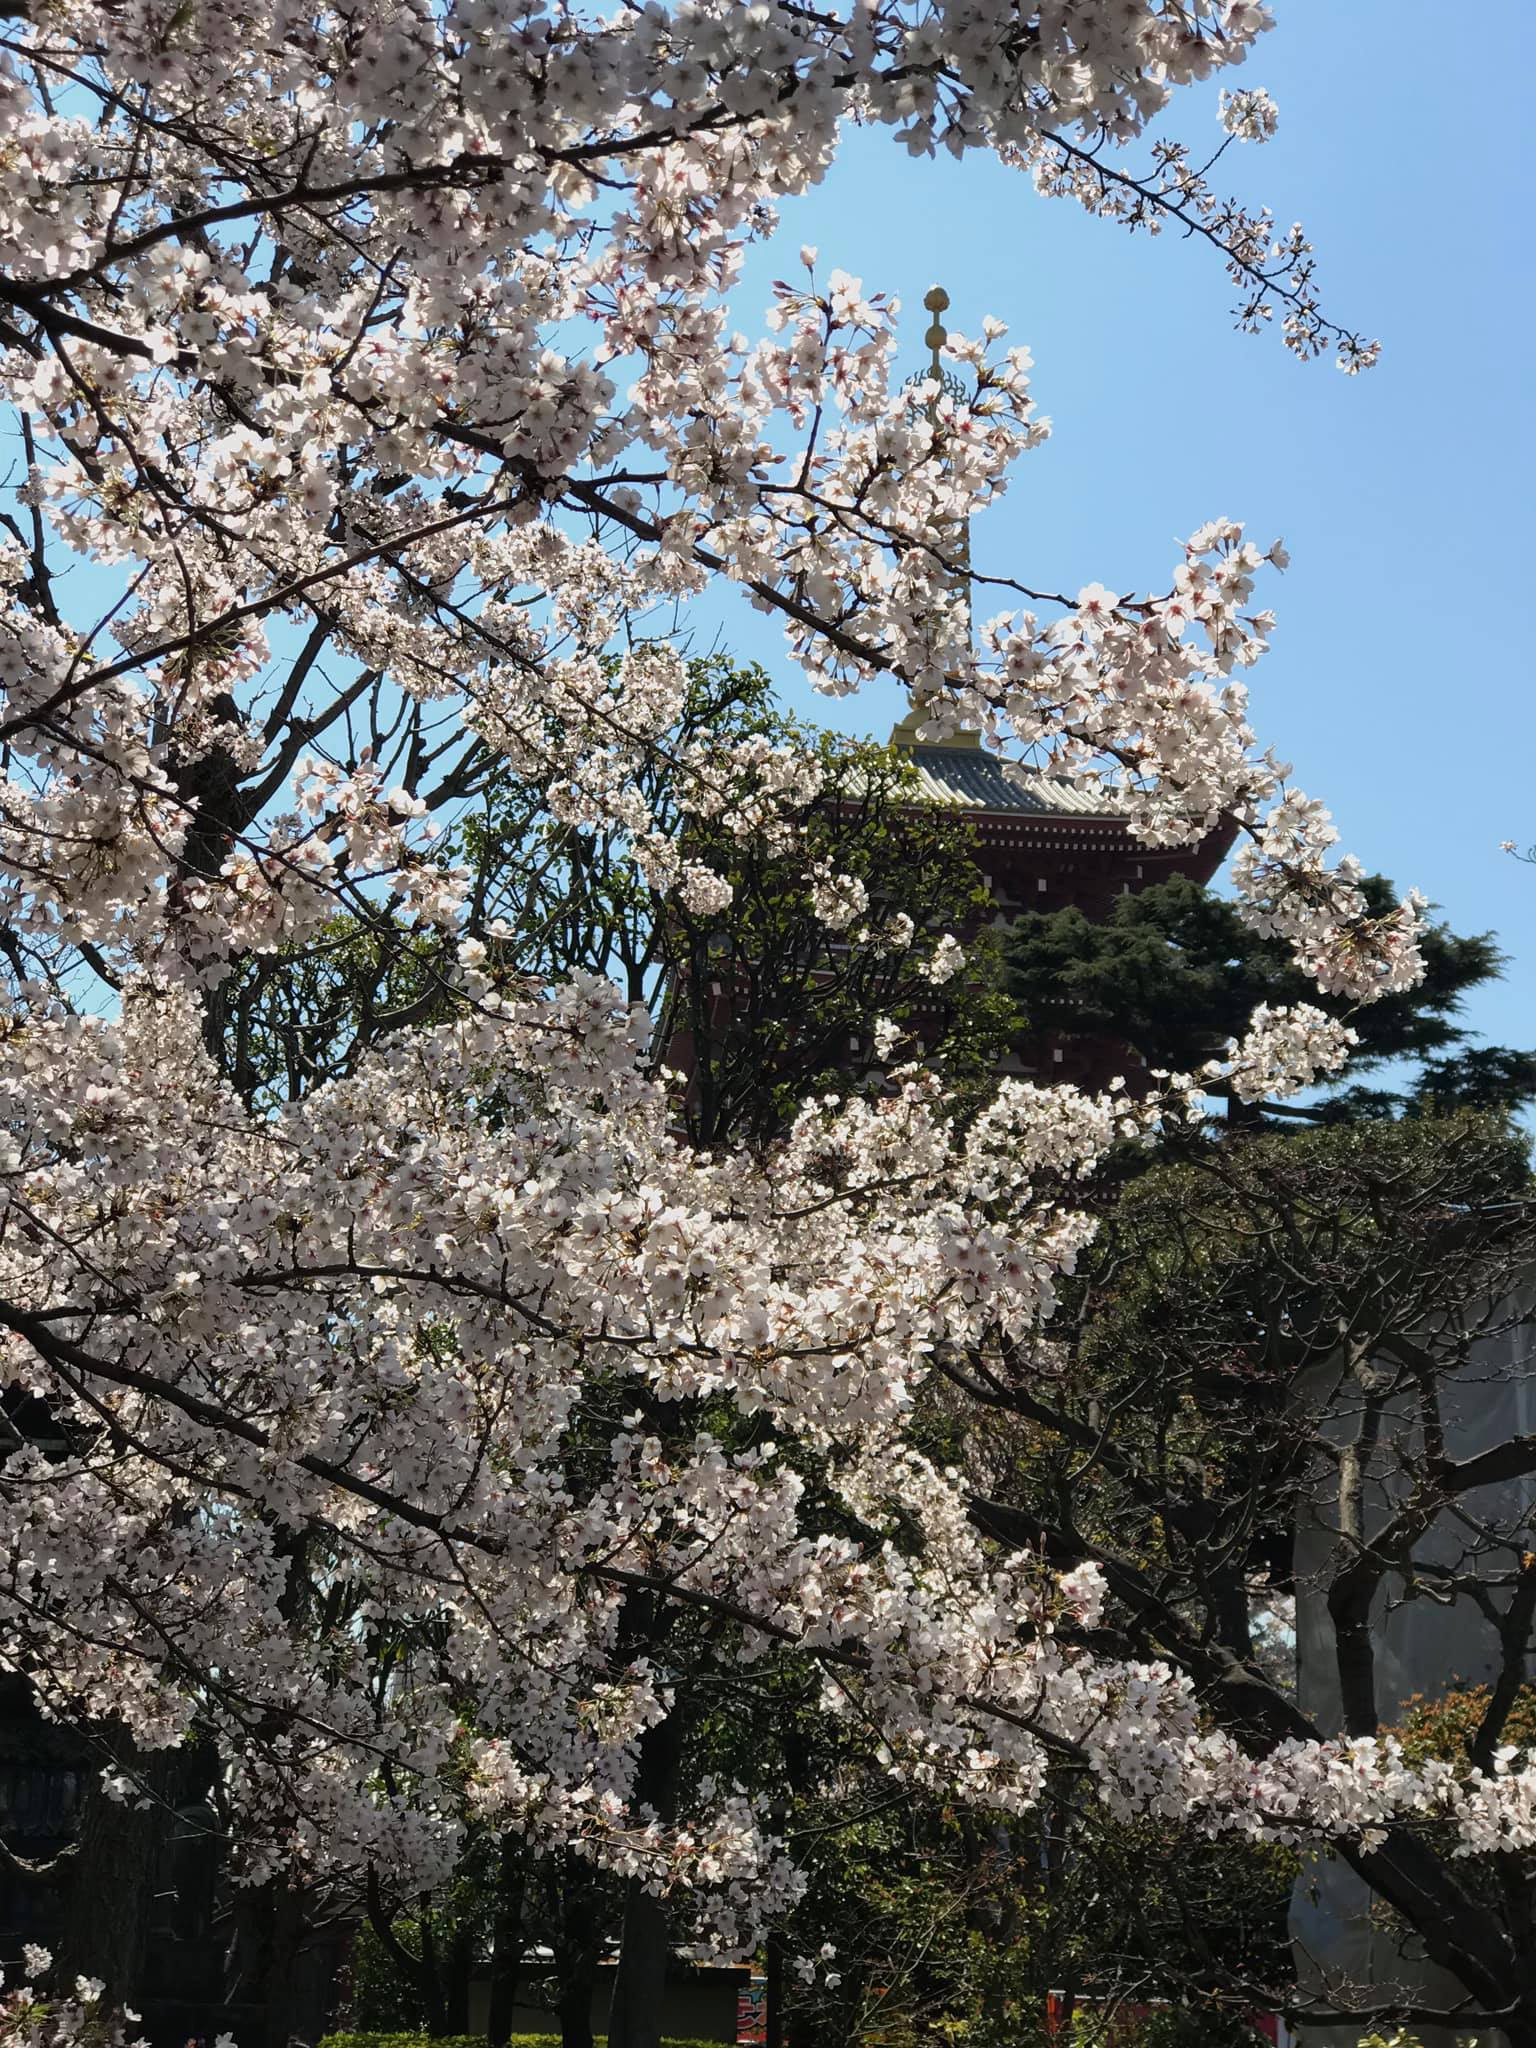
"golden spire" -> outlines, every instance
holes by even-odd
[[[926,295],[923,302],[924,306],[934,317],[924,337],[931,351],[931,375],[942,383],[944,376],[941,354],[948,337],[941,316],[948,310],[950,303],[949,296],[942,286],[935,285]]]
[[[942,353],[948,337],[942,316],[949,310],[950,300],[947,291],[937,283],[926,293],[923,304],[933,318],[923,337],[931,352],[930,376],[939,384],[941,391],[946,388],[956,395],[963,394],[963,387],[954,373],[944,369]],[[962,585],[967,616],[970,610],[969,570],[970,552],[969,519],[963,521],[956,537],[957,581]],[[937,418],[937,392],[927,412],[931,422]]]
[[[930,352],[930,367],[907,378],[908,389],[932,381],[937,386],[922,409],[931,425],[937,425],[939,400],[946,390],[955,398],[963,398],[965,388],[960,378],[943,364],[942,355],[949,336],[942,317],[951,307],[947,290],[936,284],[926,294],[922,303],[932,318],[923,338]],[[953,579],[968,627],[970,618],[970,541],[969,520],[963,518],[953,536]],[[915,704],[893,729],[890,743],[905,752],[919,743],[917,736],[925,711]],[[948,749],[972,751],[981,748],[981,733],[964,729],[939,743]]]

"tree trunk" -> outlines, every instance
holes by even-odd
[[[106,1773],[119,1765],[131,1775],[136,1787],[123,1802],[107,1796],[99,1774],[90,1774],[83,1785],[74,1855],[70,1858],[58,1951],[58,1980],[67,1983],[82,1974],[104,1982],[107,2002],[141,2008],[146,1996],[146,1977],[157,1890],[174,1813],[178,1758],[173,1751],[141,1757],[126,1730],[112,1729],[98,1740]]]
[[[448,2011],[436,1942],[429,1916],[431,1899],[424,1893],[420,1900],[421,1917],[419,1922],[420,1966],[417,1982],[425,2014],[427,2031],[434,2036],[441,2037],[449,2032]]]
[[[589,1867],[568,1851],[563,1860],[560,1914],[555,1942],[556,2012],[560,2023],[562,2048],[594,2048],[591,2010],[595,1988],[598,1944],[597,1893]]]
[[[783,1937],[776,1927],[768,1935],[766,1947],[766,2014],[765,2037],[767,2048],[785,2048]]]
[[[608,2026],[609,2048],[660,2048],[667,1967],[670,1950],[670,1930],[665,1909],[660,1900],[645,1890],[642,1880],[633,1876],[627,1881],[620,1956]]]
[[[469,2031],[469,2009],[470,1987],[475,1957],[473,1929],[467,1925],[456,1929],[447,1950],[442,1967],[445,2032],[449,2035],[467,2035]]]
[[[263,1989],[266,2007],[264,2031],[265,2048],[287,2048],[287,2043],[307,2030],[299,1954],[306,1928],[301,1891],[277,1879],[265,1888],[270,1893],[266,1956],[266,1979]]]
[[[408,1950],[395,1931],[392,1912],[384,1899],[376,1868],[370,1864],[367,1877],[365,1900],[369,1924],[375,1937],[398,1973],[420,1998],[426,2031],[434,2036],[447,2032],[444,2004],[429,1927],[424,1920],[420,1932],[420,1954],[415,1956]]]
[[[260,1886],[238,1891],[235,1900],[235,1931],[226,1969],[227,2002],[260,2006],[263,2010],[261,2048],[285,2048],[291,2038],[305,2038],[312,2030],[313,2016],[305,2003],[305,1986],[300,1957],[307,1929],[302,1892],[275,1878]]]
[[[620,1955],[608,2025],[609,2048],[660,2048],[671,1935],[666,1909],[659,1898],[648,1892],[638,1875],[627,1882]],[[674,1819],[683,1741],[683,1714],[677,1706],[663,1721],[647,1729],[641,1739],[635,1790],[637,1799],[654,1810],[664,1823]]]
[[[526,1870],[525,1858],[517,1838],[509,1832],[501,1837],[491,1963],[489,2012],[487,2026],[488,2048],[507,2048],[517,1996],[522,1952],[522,1925]]]

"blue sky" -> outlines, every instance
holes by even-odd
[[[1280,616],[1272,653],[1251,673],[1256,727],[1295,765],[1298,784],[1330,805],[1346,845],[1370,867],[1425,889],[1460,930],[1494,929],[1512,957],[1506,980],[1472,998],[1468,1020],[1494,1042],[1536,1044],[1536,873],[1496,851],[1499,839],[1536,840],[1536,720],[1524,595],[1531,583],[1536,439],[1529,358],[1532,148],[1520,86],[1536,58],[1536,4],[1501,0],[1460,17],[1427,0],[1274,0],[1278,25],[1233,83],[1268,86],[1281,108],[1274,141],[1230,150],[1217,171],[1240,196],[1304,223],[1318,251],[1325,309],[1384,342],[1381,365],[1356,379],[1290,358],[1275,334],[1252,339],[1231,331],[1232,285],[1205,244],[1130,237],[983,158],[910,162],[885,131],[853,133],[825,185],[784,209],[781,235],[754,256],[737,301],[739,326],[757,332],[773,275],[789,275],[801,241],[816,243],[822,262],[900,295],[918,366],[924,291],[942,281],[956,326],[973,333],[991,311],[1035,354],[1035,397],[1054,423],[1053,440],[1018,465],[1005,506],[977,525],[976,559],[1042,587],[1165,588],[1179,538],[1213,515],[1243,518],[1262,547],[1281,534],[1294,559],[1260,591]],[[849,731],[886,734],[896,698],[886,689],[831,703],[794,684],[777,627],[728,595],[710,607],[704,631],[771,667],[794,706]],[[1212,92],[1177,103],[1172,126],[1198,148],[1219,139]]]

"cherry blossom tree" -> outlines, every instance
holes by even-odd
[[[1502,1116],[1460,1114],[1250,1135],[1175,1133],[1160,1162],[1119,1161],[1100,1228],[1041,1350],[938,1367],[963,1384],[979,1519],[1068,1565],[1088,1559],[1109,1578],[1100,1639],[1201,1672],[1203,1696],[1257,1748],[1342,1731],[1451,1769],[1529,1751],[1529,1661],[1536,1600],[1536,1442],[1525,1428],[1532,1359],[1530,1285],[1536,1233],[1528,1141]],[[1286,2009],[1341,2042],[1388,2018],[1469,2029],[1530,1997],[1522,1947],[1536,1884],[1536,1863],[1514,1838],[1478,1843],[1427,1813],[1337,1840],[1320,1873],[1331,1910],[1312,1910],[1318,1867],[1297,1896],[1301,1984],[1266,1979],[1225,1950],[1182,1956],[1191,1992]],[[1405,1712],[1404,1687],[1439,1682],[1460,1702],[1461,1743],[1426,1741],[1425,1716]],[[1369,1911],[1375,1931],[1368,1964],[1340,1938],[1339,1918]],[[1469,1700],[1469,1670],[1486,1680]]]
[[[0,37],[0,364],[25,472],[4,520],[0,1276],[7,1379],[50,1418],[47,1438],[14,1429],[0,1477],[0,1651],[48,1713],[121,1729],[129,1762],[106,1790],[140,1797],[132,1758],[208,1744],[236,1872],[252,1887],[327,1868],[441,1876],[473,1814],[698,1904],[717,1944],[748,1947],[799,1883],[765,1806],[723,1782],[674,1810],[645,1789],[673,1684],[636,1612],[695,1616],[744,1667],[806,1657],[890,1771],[1004,1812],[1029,1805],[1052,1756],[1077,1758],[1115,1811],[1191,1815],[1213,1830],[1350,1833],[1433,1809],[1479,1843],[1530,1838],[1536,1777],[1502,1759],[1459,1775],[1416,1771],[1373,1737],[1250,1751],[1208,1718],[1188,1672],[1091,1651],[1057,1623],[1098,1612],[1102,1576],[989,1542],[906,1422],[935,1362],[1035,1333],[1092,1226],[1070,1199],[1073,1177],[1160,1108],[1011,1083],[965,1115],[921,1062],[889,1069],[883,1093],[804,1105],[788,1129],[752,1145],[690,1144],[639,1012],[602,975],[510,976],[466,920],[470,878],[433,841],[503,771],[537,787],[552,820],[622,834],[640,873],[694,914],[723,902],[728,878],[693,856],[690,820],[789,847],[817,766],[794,746],[724,747],[697,730],[669,758],[676,831],[647,806],[645,770],[673,735],[687,674],[666,629],[712,577],[783,618],[790,655],[829,693],[895,674],[934,732],[968,723],[1011,758],[1105,785],[1149,844],[1188,842],[1229,815],[1245,912],[1326,989],[1364,1003],[1415,978],[1417,900],[1373,915],[1325,813],[1253,739],[1242,674],[1265,650],[1257,578],[1286,559],[1223,518],[1189,537],[1163,594],[1051,593],[972,561],[965,529],[1046,430],[999,323],[944,341],[944,376],[901,386],[898,305],[806,251],[751,340],[732,294],[744,248],[821,175],[850,120],[885,126],[911,150],[988,151],[1122,225],[1203,236],[1240,286],[1239,320],[1357,370],[1375,348],[1322,312],[1305,239],[1218,195],[1207,164],[1151,128],[1181,86],[1236,69],[1270,24],[1250,0],[933,0],[546,8],[537,0],[290,7],[253,0],[39,0]],[[221,988],[253,961],[295,960],[340,917],[424,934],[442,1005],[294,1099],[252,1104],[220,1069]],[[1229,1063],[1233,1089],[1265,1095],[1344,1061],[1350,1027],[1308,1004],[1262,1015]],[[824,922],[870,944],[855,876],[810,871]],[[1223,94],[1225,140],[1263,140],[1275,110],[1252,88]]]

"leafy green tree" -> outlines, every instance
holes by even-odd
[[[749,1140],[777,1130],[805,1096],[876,1084],[886,1064],[873,1043],[877,1019],[894,1026],[897,1058],[921,1055],[955,1083],[984,1084],[1019,1021],[1004,986],[988,896],[965,819],[916,801],[913,768],[893,750],[814,730],[780,714],[765,671],[717,655],[689,662],[687,695],[665,743],[640,771],[639,785],[657,829],[730,886],[729,902],[691,909],[685,891],[653,883],[621,826],[573,824],[550,813],[542,786],[499,771],[444,839],[440,864],[467,874],[467,935],[487,945],[489,970],[504,986],[594,972],[612,979],[627,1000],[651,1010],[657,1064],[685,1070],[678,1115],[697,1143]],[[443,1012],[451,964],[435,936],[381,915],[367,922],[340,916],[296,953],[248,960],[217,994],[210,1046],[248,1101],[291,1099],[346,1073],[380,1036],[428,1023]],[[749,763],[762,743],[814,759],[818,786],[769,834],[738,834],[730,801],[712,816],[689,804],[682,762],[705,733]],[[819,916],[809,875],[813,867],[854,882],[868,907],[842,928]],[[946,934],[963,939],[964,962],[940,980],[934,959]],[[751,795],[751,768],[728,798]]]
[[[878,1019],[895,1026],[897,1059],[917,1054],[961,1089],[987,1086],[1018,1020],[1002,981],[997,937],[986,921],[992,908],[966,821],[917,799],[912,765],[892,750],[821,734],[813,741],[822,779],[819,793],[797,818],[797,848],[737,840],[724,825],[710,824],[690,834],[690,852],[732,883],[732,902],[721,912],[698,914],[672,903],[658,948],[667,963],[659,1038],[684,1059],[689,1072],[686,1111],[690,1132],[699,1143],[768,1136],[807,1096],[877,1082],[886,1065],[873,1036]],[[866,893],[869,909],[845,930],[821,921],[804,876],[808,865],[849,877]],[[963,936],[965,961],[942,982],[932,978],[938,942],[948,935]]]
[[[1513,1109],[1536,1095],[1536,1053],[1472,1047],[1459,1015],[1467,993],[1498,977],[1505,960],[1491,934],[1458,935],[1442,922],[1429,923],[1424,939],[1425,976],[1418,985],[1359,1010],[1320,992],[1296,969],[1284,940],[1257,934],[1240,918],[1236,905],[1183,876],[1116,899],[1107,918],[1094,923],[1075,908],[1019,916],[1007,941],[1009,986],[1034,1029],[1111,1038],[1134,1050],[1148,1067],[1192,1071],[1242,1033],[1255,1006],[1311,1002],[1349,1020],[1360,1041],[1336,1090],[1314,1108],[1264,1103],[1262,1113],[1316,1120],[1444,1111],[1453,1108]],[[1419,1077],[1404,1090],[1363,1086],[1357,1077],[1395,1059],[1419,1062]],[[1397,894],[1386,877],[1370,876],[1361,885],[1373,915],[1389,911]]]
[[[1530,1373],[1524,1281],[1536,1252],[1536,1211],[1527,1145],[1503,1117],[1465,1113],[1221,1136],[1191,1131],[1136,1178],[1106,1183],[1100,1236],[1071,1285],[1048,1357],[996,1350],[940,1366],[968,1403],[976,1524],[1001,1542],[1065,1563],[1096,1562],[1112,1596],[1094,1641],[1133,1657],[1166,1657],[1188,1670],[1212,1719],[1255,1747],[1333,1735],[1378,1736],[1397,1710],[1379,1655],[1382,1604],[1470,1602],[1487,1619],[1494,1676],[1473,1709],[1409,1717],[1414,1742],[1465,1739],[1465,1755],[1487,1770],[1499,1743],[1530,1741],[1525,1662],[1536,1612],[1529,1485],[1536,1449],[1527,1435],[1492,1436],[1465,1452],[1449,1439],[1446,1416],[1484,1398],[1492,1344],[1514,1374]],[[1444,1831],[1426,1823],[1337,1848],[1426,1954],[1466,1984],[1507,1965],[1536,1900],[1536,1863],[1461,1855]],[[1293,1663],[1272,1653],[1290,1597],[1301,1592],[1328,1621],[1328,1645],[1315,1653],[1339,1701],[1338,1722],[1318,1723],[1296,1698]],[[1263,1971],[1233,1969],[1230,1949],[1185,1988],[1219,1998],[1247,1979],[1255,2006]],[[1310,1563],[1304,1590],[1293,1579],[1296,1532],[1315,1514],[1338,1538]],[[1283,1953],[1271,1947],[1274,2001],[1295,2006]],[[1359,1991],[1359,2023],[1405,2016]],[[1373,1523],[1362,1505],[1367,1481],[1394,1509]],[[1443,1551],[1446,1518],[1469,1533],[1464,1547]]]
[[[800,1946],[815,1954],[815,1938],[830,1937],[838,1951],[836,1988],[817,1983],[791,2000],[792,2038],[814,2048],[875,2039],[896,2044],[950,2040],[974,2048],[1051,2048],[1051,2001],[1092,2040],[1093,2017],[1162,2002],[1189,2015],[1180,2043],[1253,2043],[1242,1984],[1272,1981],[1285,1962],[1285,1913],[1296,1864],[1286,1851],[1210,1841],[1170,1823],[1114,1821],[1071,1768],[1061,1768],[1033,1812],[1003,1825],[932,1801],[910,1800],[822,1838],[810,1860],[811,1890],[795,1922]]]

